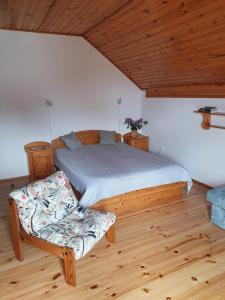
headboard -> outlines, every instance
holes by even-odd
[[[77,137],[82,143],[87,145],[90,144],[98,144],[100,141],[99,130],[87,130],[85,131],[81,131],[75,132],[75,133]],[[52,142],[51,143],[54,150],[57,149],[66,147],[65,146],[63,142],[62,142],[60,138],[59,138],[52,140]],[[117,142],[121,142],[121,134],[117,133],[115,135],[115,141]]]

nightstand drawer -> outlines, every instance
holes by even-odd
[[[148,151],[148,147],[149,149],[148,144],[148,140],[138,140],[138,141],[133,144],[135,145],[132,145],[132,146],[141,150],[149,152]]]
[[[35,179],[39,179],[44,178],[51,174],[52,172],[52,154],[48,150],[46,151],[42,150],[44,151],[38,151],[32,152],[32,162],[31,160],[32,167],[32,171],[34,175]]]

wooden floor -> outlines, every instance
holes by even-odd
[[[0,183],[0,299],[75,299],[79,300],[88,299],[94,300],[105,299],[125,299],[134,300],[150,299],[157,300],[186,300],[191,299],[198,300],[202,299],[209,300],[225,299],[225,231],[210,223],[209,213],[210,209],[205,199],[206,188],[195,186],[190,196],[185,199],[161,203],[155,203],[147,210],[122,217],[118,220],[116,228],[117,232],[117,242],[115,246],[109,246],[104,239],[84,258],[77,262],[77,287],[73,288],[67,285],[64,280],[61,263],[59,259],[44,252],[24,244],[25,261],[21,262],[15,260],[10,239],[6,201],[10,183]]]

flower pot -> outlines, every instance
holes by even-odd
[[[132,138],[136,138],[138,135],[139,134],[136,130],[132,130],[131,132],[131,136]]]

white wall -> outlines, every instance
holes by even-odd
[[[23,149],[24,144],[37,140],[49,140],[47,107],[43,104],[47,98],[55,104],[51,109],[51,116],[53,132],[53,138],[73,130],[100,129],[118,130],[118,106],[115,101],[121,96],[123,102],[120,109],[121,121],[121,130],[126,129],[122,124],[125,117],[130,116],[136,118],[141,117],[141,91],[93,47],[82,38],[7,31],[0,31],[0,137],[1,142],[0,151],[0,179],[24,175],[28,173],[25,153]]]
[[[225,184],[225,130],[217,129],[204,130],[201,126],[202,118],[200,114],[193,113],[193,111],[203,106],[217,106],[221,111],[225,111],[225,99],[190,99],[156,98],[150,98],[148,99],[143,99],[142,106],[143,114],[143,118],[149,121],[149,126],[142,131],[151,137],[151,149],[155,152],[159,151],[161,145],[165,147],[165,151],[161,151],[160,155],[164,155],[171,158],[182,165],[187,168],[193,178],[209,185],[214,186]],[[225,125],[225,117],[214,117],[212,123]]]
[[[141,114],[141,91],[95,49],[82,38],[7,31],[0,31],[0,134],[1,138],[0,153],[0,179],[24,175],[28,173],[25,153],[23,149],[24,144],[37,140],[50,140],[48,125],[48,117],[45,99],[52,101],[54,105],[51,109],[51,116],[54,138],[71,130],[99,129],[118,130],[118,106],[115,101],[121,96],[123,101],[121,108],[121,131],[124,132],[125,128],[122,124],[125,117],[139,118]],[[215,186],[225,183],[225,131],[218,129],[203,130],[200,125],[202,121],[201,116],[192,111],[206,105],[214,105],[225,112],[225,99],[166,99],[152,98],[142,100],[142,116],[150,122],[149,126],[142,131],[151,137],[151,149],[155,152],[159,152],[161,144],[166,149],[159,154],[170,157],[188,169],[192,177],[207,184]],[[225,118],[219,117],[214,122],[225,126]]]

